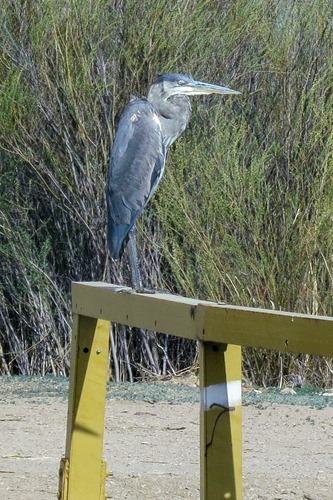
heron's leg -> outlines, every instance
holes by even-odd
[[[136,231],[135,224],[129,232],[128,247],[128,251],[130,267],[131,277],[131,285],[134,290],[139,290],[143,289],[143,284],[140,269],[136,241]]]

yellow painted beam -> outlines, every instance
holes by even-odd
[[[288,352],[305,353],[333,357],[333,318],[251,308],[225,305],[185,298],[169,294],[137,294],[126,288],[99,282],[89,282],[87,283],[73,283],[72,290],[74,313],[93,317],[187,338],[246,346],[266,348]],[[126,292],[119,294],[119,289]]]
[[[333,356],[333,318],[223,305],[166,294],[138,294],[127,288],[99,282],[73,283],[72,292],[73,325],[68,420],[65,458],[60,463],[58,498],[62,500],[105,500],[106,463],[102,459],[106,386],[108,370],[109,333],[110,321],[199,340],[200,348],[201,423],[200,428],[201,478],[201,500],[242,500],[241,441],[241,346],[248,346],[328,356]]]
[[[246,308],[226,305],[222,306],[212,305],[205,309],[205,329],[203,337],[206,341],[212,341],[236,344],[249,347],[264,348],[286,352],[303,353],[333,357],[333,317],[328,317],[282,312],[251,308]]]
[[[64,500],[105,500],[106,463],[102,461],[106,389],[108,369],[109,343],[109,334],[110,322],[74,314],[71,353],[71,363],[66,445],[65,458],[61,461],[58,499]]]
[[[135,293],[129,288],[97,282],[98,283],[72,283],[72,309],[74,313],[112,321],[123,324],[188,338],[196,338],[197,321],[196,312],[198,302],[199,301],[165,293],[147,294]]]
[[[237,346],[206,342],[200,342],[200,383],[201,397],[200,420],[200,486],[201,500],[242,500],[242,418],[241,395],[241,348]]]

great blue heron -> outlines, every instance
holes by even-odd
[[[142,289],[143,285],[138,262],[135,232],[135,223],[138,216],[142,213],[155,191],[163,175],[168,148],[182,133],[186,128],[190,119],[191,111],[191,105],[188,96],[208,94],[240,94],[240,92],[226,87],[214,85],[194,80],[190,75],[172,73],[159,76],[150,87],[147,99],[133,97],[121,116],[111,153],[107,184],[108,226],[108,245],[110,254],[113,259],[119,258],[128,242],[132,287],[136,289]]]

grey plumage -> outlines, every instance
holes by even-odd
[[[149,89],[148,98],[132,98],[121,116],[111,153],[107,184],[108,226],[108,245],[111,257],[115,259],[121,255],[137,218],[141,214],[157,187],[163,175],[168,148],[182,133],[187,127],[191,114],[189,95],[195,95],[216,93],[223,94],[240,93],[228,88],[195,81],[191,76],[179,74],[166,74],[158,77]]]

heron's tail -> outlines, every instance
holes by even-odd
[[[131,228],[131,225],[125,224],[114,224],[112,220],[109,219],[108,222],[107,234],[108,246],[110,254],[113,259],[117,259],[121,257],[127,240],[128,234]]]

